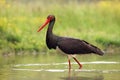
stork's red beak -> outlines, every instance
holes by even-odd
[[[39,28],[37,32],[41,31],[50,21],[50,19],[47,19],[45,23]]]

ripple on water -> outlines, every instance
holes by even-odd
[[[62,63],[57,63],[43,64],[38,63],[34,64],[18,64],[14,65],[14,66],[13,70],[20,71],[34,71],[39,72],[43,71],[50,72],[65,72],[69,70],[67,69],[31,69],[23,68],[23,69],[19,67],[26,66],[46,66],[59,65],[68,65],[68,63],[66,62]],[[115,69],[109,70],[105,70],[91,69],[72,69],[72,71],[79,72],[77,71],[84,72],[95,72],[108,73],[116,72],[120,72],[120,70]],[[110,62],[106,61],[95,61],[93,62],[81,62],[81,64],[120,64],[120,62],[117,62],[111,61],[112,62],[108,61]],[[74,62],[72,62],[72,64],[77,64]]]
[[[43,64],[38,63],[34,64],[17,64],[13,66],[15,67],[28,66],[43,66],[56,65],[67,65],[68,63],[69,62],[66,62],[62,63],[55,63]],[[106,61],[94,61],[92,62],[81,62],[81,64],[120,64],[120,62],[117,62],[111,61],[112,62],[108,61],[110,62]],[[70,64],[78,64],[74,62],[73,62]]]
[[[67,69],[21,69],[23,68],[17,69],[13,68],[12,70],[21,71],[28,71],[41,72],[43,71],[48,72],[65,72],[69,70]],[[103,70],[89,69],[80,69],[82,70],[78,69],[73,69],[75,70],[71,69],[71,71],[80,72],[94,72],[107,73],[120,72],[120,70],[114,70],[116,69],[110,70]]]

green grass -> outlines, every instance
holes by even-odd
[[[11,0],[7,1],[3,0],[3,1],[4,2],[0,1],[0,50],[1,53],[11,52],[15,52],[15,53],[23,51],[28,51],[33,52],[31,51],[42,52],[48,52],[46,51],[47,49],[45,43],[45,36],[46,28],[42,31],[39,33],[37,33],[37,30],[41,24],[43,24],[46,18],[49,14],[54,14],[56,17],[56,23],[54,29],[54,33],[61,36],[66,36],[83,39],[89,42],[98,46],[103,49],[106,49],[110,47],[108,46],[113,46],[113,50],[120,47],[120,22],[120,11],[119,6],[120,8],[120,2],[114,1],[115,2],[109,1],[101,1],[95,4],[96,3],[78,3],[77,1],[69,2],[64,2],[63,0],[55,2],[56,1],[51,0],[51,4],[49,4],[49,0],[43,1],[45,0],[38,0],[26,2],[24,1],[16,1],[16,2]]]

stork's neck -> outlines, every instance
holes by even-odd
[[[56,49],[58,37],[53,34],[53,32],[52,32],[55,21],[56,20],[52,20],[52,22],[51,20],[48,26],[46,38],[46,43],[48,48],[50,49],[54,48],[52,49]]]
[[[51,20],[48,26],[47,32],[47,36],[52,35],[53,35],[53,32],[52,32],[55,21],[56,20],[52,20],[52,22]]]

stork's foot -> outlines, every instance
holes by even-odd
[[[82,69],[82,65],[80,65],[79,69]]]

